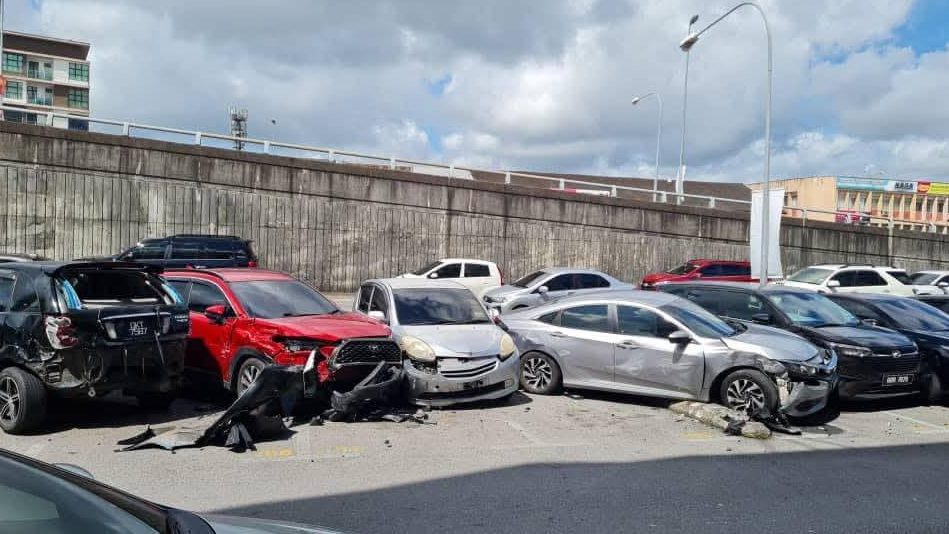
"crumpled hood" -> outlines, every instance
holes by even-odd
[[[430,325],[408,326],[401,327],[399,335],[407,335],[419,338],[431,346],[437,357],[478,356],[499,354],[500,341],[505,332],[492,323],[467,325]]]
[[[734,350],[762,354],[771,359],[781,361],[806,361],[818,355],[820,349],[801,337],[779,329],[753,324],[748,326],[747,330],[735,336],[722,338],[725,345]]]
[[[500,296],[507,296],[513,293],[524,291],[526,288],[517,287],[509,284],[504,285],[487,290],[483,295],[491,297]]]
[[[391,331],[387,326],[373,319],[361,314],[352,312],[334,314],[278,318],[276,319],[256,319],[256,326],[261,327],[270,327],[275,330],[275,334],[287,336],[312,337],[332,341],[351,338],[382,337],[390,337]]]
[[[903,334],[886,328],[867,326],[829,326],[818,328],[807,328],[818,336],[828,342],[869,347],[875,352],[889,352],[897,348],[904,352],[913,351],[913,342]]]

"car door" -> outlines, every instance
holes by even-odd
[[[213,321],[203,313],[211,305],[224,305],[233,310],[222,289],[215,284],[205,280],[191,280],[187,294],[191,323],[191,331],[186,353],[186,366],[195,370],[217,374],[223,379],[228,375],[231,353],[231,337],[236,320],[233,313],[219,321]]]
[[[703,384],[705,362],[702,347],[698,343],[674,344],[667,337],[680,327],[653,309],[643,306],[620,304],[616,306],[617,336],[614,346],[614,379],[618,387],[634,393],[675,398],[691,399],[700,397]]]
[[[567,273],[554,276],[540,285],[547,287],[547,298],[557,298],[571,295],[577,290],[576,281],[576,273]]]
[[[462,263],[450,262],[442,265],[427,275],[431,279],[447,279],[455,281],[461,277]]]
[[[618,340],[613,328],[609,304],[592,304],[571,307],[540,317],[541,321],[552,325],[539,334],[542,345],[554,352],[562,371],[564,383],[568,385],[608,388],[612,387],[613,361],[613,346]]]
[[[474,294],[480,298],[486,290],[494,286],[494,280],[491,276],[490,268],[488,265],[479,263],[464,263],[462,278],[460,282],[471,290]]]

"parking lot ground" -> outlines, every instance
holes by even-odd
[[[296,426],[287,438],[258,444],[258,450],[239,454],[220,448],[115,452],[117,441],[140,432],[147,425],[179,424],[218,414],[222,406],[190,399],[179,399],[168,413],[141,413],[130,399],[110,398],[59,406],[46,433],[27,436],[0,435],[0,446],[51,462],[73,463],[86,468],[101,480],[152,500],[189,509],[304,521],[357,532],[443,531],[558,532],[723,530],[761,532],[760,520],[768,517],[767,531],[801,532],[802,521],[826,532],[826,518],[815,519],[815,509],[828,509],[839,527],[884,525],[915,531],[947,526],[946,455],[949,451],[949,408],[920,406],[904,401],[845,406],[838,418],[819,426],[806,427],[802,436],[777,435],[769,440],[735,438],[665,409],[665,401],[591,392],[570,392],[556,396],[531,396],[519,392],[508,402],[432,411],[429,424],[378,422]]]

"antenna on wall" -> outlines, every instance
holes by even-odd
[[[228,110],[231,128],[231,136],[239,138],[247,138],[247,129],[248,111],[244,108],[238,108],[234,106],[230,106]],[[244,142],[240,140],[234,140],[234,148],[239,151],[244,149]]]

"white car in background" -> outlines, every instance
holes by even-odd
[[[918,285],[930,285],[938,287],[945,293],[949,293],[949,271],[931,270],[915,272],[910,278],[913,284]]]
[[[500,270],[495,263],[483,260],[456,258],[447,258],[434,261],[412,272],[402,274],[397,278],[423,278],[443,280],[448,280],[458,283],[472,291],[480,299],[487,290],[503,285],[503,280]]]
[[[825,264],[804,268],[791,275],[781,283],[788,286],[811,290],[821,293],[849,292],[864,293],[880,293],[907,296],[943,293],[940,288],[930,285],[914,285],[904,269],[867,265],[839,264]]]

